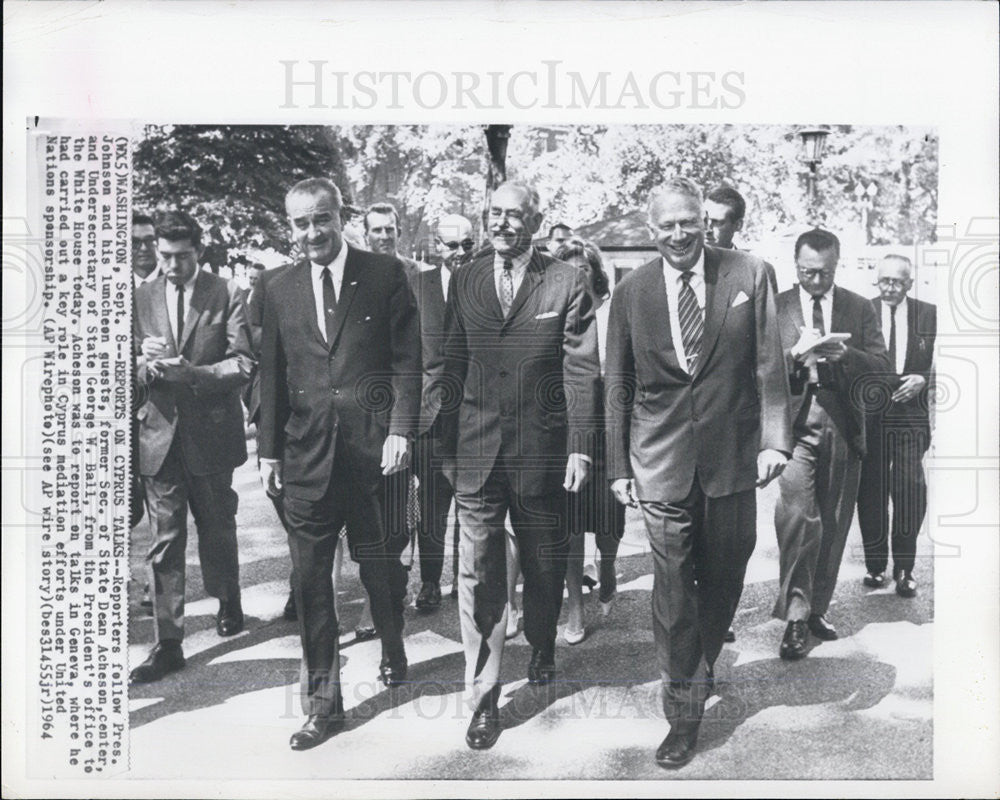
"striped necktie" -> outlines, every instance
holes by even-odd
[[[703,315],[694,291],[690,284],[694,272],[689,270],[680,273],[680,278],[682,282],[678,298],[678,312],[689,375],[694,373],[701,351],[704,326]]]

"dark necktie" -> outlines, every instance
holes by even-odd
[[[180,352],[185,320],[184,317],[184,284],[178,284],[177,289],[176,324],[177,328],[176,333],[178,355]]]
[[[892,371],[897,372],[896,352],[897,346],[896,321],[895,317],[897,306],[890,306],[890,330],[888,344],[888,353]]]
[[[334,318],[337,300],[333,284],[331,271],[328,267],[324,267],[322,274],[323,304],[325,325],[326,339],[328,346],[332,346],[335,335]]]
[[[682,282],[678,298],[678,312],[682,337],[688,365],[689,375],[694,373],[701,350],[704,325],[703,316],[694,291],[689,283],[694,273],[689,270],[681,273],[680,277]]]
[[[508,315],[512,306],[514,296],[512,271],[513,265],[511,260],[505,259],[503,262],[503,269],[501,274],[500,287],[500,300],[504,318]]]
[[[813,297],[812,304],[812,325],[819,333],[822,337],[826,333],[822,310],[821,301],[819,297]]]

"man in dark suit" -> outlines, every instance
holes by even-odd
[[[929,390],[934,374],[933,353],[936,334],[936,306],[907,296],[913,284],[911,261],[902,255],[889,255],[884,258],[878,269],[879,297],[872,300],[886,340],[890,365],[889,380],[884,387],[883,405],[866,416],[867,453],[863,462],[858,500],[858,515],[865,551],[867,574],[862,582],[870,588],[880,588],[886,584],[890,530],[888,502],[892,497],[891,545],[896,592],[903,597],[915,597],[917,585],[912,573],[915,559],[916,541],[926,510],[926,486],[921,460],[930,443]]]
[[[772,615],[788,622],[779,653],[783,659],[797,660],[805,655],[809,631],[822,640],[837,639],[837,632],[825,617],[834,589],[856,501],[861,462],[865,449],[865,404],[870,393],[867,382],[885,375],[889,365],[879,323],[870,300],[833,284],[840,253],[838,237],[817,228],[800,235],[794,247],[799,284],[778,296],[778,311],[782,343],[790,376],[795,443],[792,459],[779,480],[780,495],[774,514],[780,554],[779,594]],[[846,341],[823,339],[828,334],[850,334]]]
[[[705,702],[713,687],[713,668],[742,592],[745,570],[756,541],[756,487],[765,485],[781,472],[791,451],[787,384],[778,336],[773,296],[762,261],[747,254],[704,246],[704,211],[700,190],[687,178],[674,178],[658,188],[649,205],[649,227],[662,256],[631,272],[614,291],[608,327],[605,403],[609,479],[617,501],[642,509],[654,557],[653,626],[658,665],[663,679],[663,706],[671,731],[656,751],[656,763],[665,768],[681,767],[692,759]]]
[[[706,225],[706,242],[713,247],[728,249],[737,249],[734,243],[735,234],[743,229],[747,203],[737,190],[727,185],[720,185],[707,194],[705,201]],[[778,290],[775,270],[771,264],[764,261],[765,269],[774,294]]]
[[[290,738],[292,750],[312,748],[344,723],[339,674],[338,628],[333,595],[332,572],[339,531],[346,521],[349,547],[371,601],[373,619],[382,639],[381,681],[391,687],[405,680],[407,666],[402,635],[404,586],[386,553],[380,494],[382,477],[407,468],[408,438],[415,430],[419,415],[421,370],[419,316],[399,260],[349,248],[341,239],[341,193],[331,181],[321,178],[296,183],[285,198],[293,237],[305,258],[267,283],[264,306],[260,372],[260,466],[262,482],[272,494],[283,490],[284,511],[296,580],[294,585],[303,651],[301,692],[306,724]]]
[[[185,665],[181,646],[184,630],[185,555],[188,506],[195,519],[205,591],[220,600],[216,629],[221,637],[241,631],[244,623],[240,594],[235,516],[239,499],[231,487],[233,470],[247,459],[239,389],[249,378],[252,362],[244,305],[237,288],[200,267],[201,229],[189,215],[174,211],[157,222],[156,231],[161,274],[135,292],[134,339],[138,347],[137,378],[149,398],[139,409],[139,469],[143,477],[154,541],[148,555],[154,585],[153,604],[157,643],[148,659],[131,672],[132,683],[152,682]]]
[[[537,193],[527,185],[504,183],[493,192],[488,217],[494,251],[459,269],[451,278],[443,375],[437,383],[443,415],[445,452],[455,455],[453,482],[461,529],[459,589],[459,612],[465,654],[468,701],[475,711],[465,739],[474,750],[492,747],[500,733],[498,705],[500,661],[506,633],[507,606],[505,521],[508,511],[519,548],[524,584],[524,632],[533,649],[527,675],[531,684],[543,684],[553,679],[556,626],[561,604],[568,546],[565,522],[566,491],[578,492],[588,474],[587,434],[595,413],[599,369],[593,305],[582,272],[530,247],[542,220]]]

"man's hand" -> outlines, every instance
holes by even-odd
[[[629,506],[634,508],[638,507],[638,501],[635,495],[633,479],[621,478],[613,481],[610,488],[617,501],[623,505]]]
[[[259,466],[259,473],[262,483],[268,495],[275,497],[281,494],[283,488],[282,471],[283,465],[281,460],[265,459],[261,459]]]
[[[806,361],[812,355],[809,351],[813,348],[820,337],[818,331],[809,327],[802,327],[799,339],[791,349],[791,354],[796,360]]]
[[[923,376],[915,374],[903,376],[900,384],[891,397],[892,401],[897,402],[906,402],[917,396],[923,389],[926,385],[927,381]]]
[[[830,341],[816,347],[813,352],[818,358],[830,362],[836,362],[842,360],[847,352],[847,346],[844,342]]]
[[[409,462],[409,445],[406,437],[395,434],[390,434],[386,438],[383,446],[381,464],[382,474],[387,476],[405,469]]]
[[[767,485],[781,474],[787,463],[788,459],[785,454],[779,451],[771,449],[767,449],[759,452],[757,460],[758,477],[756,485],[759,489]]]
[[[166,382],[191,385],[195,382],[195,373],[193,367],[183,355],[175,358],[155,361],[153,365],[158,373],[157,377]]]
[[[140,347],[143,356],[149,361],[164,357],[167,352],[166,341],[163,337],[147,337],[143,339]]]
[[[588,460],[578,453],[572,453],[568,456],[563,487],[568,492],[576,493],[580,491],[589,476],[590,464]]]

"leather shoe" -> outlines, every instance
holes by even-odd
[[[839,637],[835,627],[827,621],[823,615],[815,614],[811,614],[808,620],[808,626],[810,631],[818,638],[824,641],[830,641],[837,640]]]
[[[371,640],[377,637],[377,632],[375,628],[371,626],[360,626],[355,628],[355,640],[361,642]]]
[[[530,684],[535,685],[547,684],[554,679],[556,670],[554,660],[554,655],[551,651],[546,652],[539,648],[533,648],[532,654],[528,668],[528,680]]]
[[[724,643],[734,643],[736,640],[736,636],[734,630],[731,628],[729,628],[724,636]]]
[[[240,633],[244,628],[244,616],[239,597],[234,600],[221,600],[216,620],[216,627],[219,637],[228,637]]]
[[[388,689],[399,685],[405,682],[407,673],[408,666],[405,658],[401,662],[393,663],[387,658],[383,658],[379,668],[379,673],[381,681]]]
[[[880,589],[884,587],[886,583],[886,577],[884,572],[868,572],[863,579],[863,585],[869,588]]]
[[[428,612],[437,610],[441,603],[441,592],[438,583],[429,581],[425,581],[422,585],[415,604],[418,611]]]
[[[805,620],[794,620],[788,622],[779,653],[781,658],[787,660],[797,660],[805,657],[808,635],[808,627]]]
[[[158,643],[152,650],[146,660],[132,670],[130,674],[130,685],[149,683],[158,681],[170,673],[181,669],[186,665],[180,641],[175,639],[165,639]]]
[[[342,714],[334,714],[329,716],[315,715],[310,715],[301,729],[293,734],[290,739],[290,746],[292,750],[300,751],[310,749],[320,744],[334,733],[339,731],[344,726],[344,718]]]
[[[673,727],[657,749],[655,756],[656,763],[661,767],[667,769],[676,769],[682,767],[691,761],[694,755],[694,750],[697,740],[698,730],[696,726],[692,732],[682,733]]]
[[[482,750],[491,748],[496,742],[502,730],[498,705],[500,687],[498,683],[483,699],[474,714],[466,733],[466,743],[471,749]]]
[[[298,619],[296,602],[294,592],[290,592],[282,613],[283,619],[287,621],[295,621]]]
[[[917,592],[917,583],[910,572],[903,570],[897,575],[895,580],[896,586],[896,592],[900,597],[911,598],[915,596]]]

